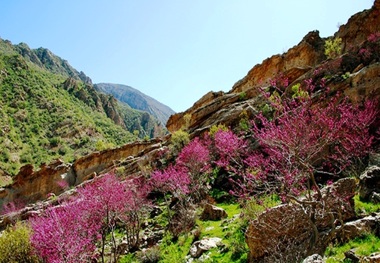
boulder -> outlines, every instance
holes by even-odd
[[[322,254],[330,240],[335,237],[335,231],[332,231],[339,222],[338,218],[345,220],[351,219],[355,216],[354,209],[354,204],[352,198],[355,192],[355,179],[351,178],[344,178],[321,190],[322,196],[321,200],[317,202],[315,210],[311,210],[311,206],[306,204],[302,205],[295,203],[283,204],[267,210],[258,216],[257,219],[251,221],[246,232],[246,241],[249,248],[248,262],[272,262],[280,258],[286,262],[293,262],[300,261],[307,256],[315,253]],[[315,211],[315,217],[310,216]],[[327,231],[327,235],[321,234]]]
[[[224,209],[210,204],[206,204],[202,213],[200,217],[202,219],[200,220],[208,221],[206,220],[211,220],[215,221],[220,220],[224,218],[227,218],[228,216],[225,210]]]
[[[376,235],[380,235],[380,213],[379,213],[372,215],[346,223],[342,226],[339,226],[337,229],[335,239],[339,241],[340,242],[344,243],[357,237],[363,236],[364,234],[373,233]]]
[[[380,191],[380,167],[378,166],[370,166],[360,175],[359,190],[359,195],[362,200],[367,201],[376,202],[380,201],[378,198]]]
[[[213,237],[209,238],[205,238],[199,241],[194,242],[191,247],[189,252],[191,256],[191,257],[196,258],[200,257],[204,252],[216,247],[220,246],[221,242],[222,239],[217,237]]]

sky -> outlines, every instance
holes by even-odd
[[[14,45],[23,42],[34,48],[44,47],[66,60],[78,71],[82,71],[92,79],[93,83],[107,82],[131,86],[167,105],[177,112],[185,111],[209,91],[229,91],[236,82],[245,76],[252,67],[273,55],[282,53],[300,42],[307,33],[314,30],[319,30],[321,37],[331,36],[338,30],[338,26],[346,23],[350,16],[372,6],[374,0],[267,0],[263,1],[249,0],[63,0],[0,0],[0,38],[10,40]]]

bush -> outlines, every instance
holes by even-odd
[[[209,135],[212,137],[214,137],[215,133],[217,133],[219,131],[228,131],[228,129],[225,125],[221,124],[217,124],[219,125],[215,125],[211,126],[210,130],[209,131]]]
[[[160,254],[160,250],[159,246],[154,246],[150,248],[143,251],[140,251],[136,253],[136,257],[140,263],[155,263],[159,262],[160,258],[161,258]]]
[[[178,153],[185,145],[189,143],[190,140],[189,135],[189,134],[181,129],[172,134],[171,141],[174,152],[175,151]]]
[[[326,40],[325,45],[325,55],[330,59],[332,59],[338,57],[341,53],[341,49],[342,39],[340,38],[336,38],[334,39],[330,39]]]
[[[34,255],[32,247],[29,239],[31,232],[30,228],[26,224],[18,223],[14,226],[8,227],[3,233],[0,237],[0,263],[28,263],[41,262],[38,257]]]

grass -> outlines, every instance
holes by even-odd
[[[361,200],[358,194],[357,193],[354,197],[355,207],[356,214],[360,215],[363,214],[368,214],[375,213],[380,211],[380,203],[377,204],[369,202],[365,202]]]
[[[327,248],[325,254],[326,258],[327,256],[326,263],[351,262],[349,261],[345,261],[344,253],[352,249],[354,250],[356,255],[361,256],[368,256],[373,253],[380,251],[380,237],[378,237],[373,234],[370,234],[354,239],[344,244],[336,246],[331,246]]]
[[[197,225],[201,232],[199,239],[207,237],[218,237],[222,239],[222,246],[217,248],[212,249],[208,252],[206,252],[207,258],[201,262],[219,262],[223,263],[234,262],[246,262],[247,258],[248,247],[245,242],[245,237],[244,235],[245,229],[243,221],[240,215],[242,210],[239,204],[235,203],[229,204],[219,204],[217,205],[225,210],[229,217],[220,221],[205,221],[197,220]]]
[[[248,249],[245,241],[243,220],[240,216],[242,210],[239,204],[235,203],[229,204],[224,203],[216,205],[226,210],[228,218],[218,221],[205,221],[197,220],[195,231],[181,235],[178,239],[174,239],[169,232],[165,235],[158,248],[154,247],[145,251],[144,253],[139,252],[135,254],[130,254],[123,256],[120,262],[124,263],[131,262],[152,262],[150,261],[145,261],[147,254],[151,257],[159,258],[159,263],[185,262],[190,250],[191,245],[197,240],[208,237],[218,237],[222,239],[222,245],[209,251],[204,253],[206,255],[202,262],[210,263],[215,262],[221,263],[238,262],[246,262]],[[201,262],[198,258],[192,262]],[[165,221],[161,219],[162,223]]]

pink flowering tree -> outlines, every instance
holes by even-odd
[[[142,222],[145,215],[150,206],[150,203],[147,198],[148,193],[151,191],[149,184],[144,178],[132,178],[128,179],[124,182],[125,188],[125,194],[128,201],[124,204],[123,213],[120,214],[118,218],[122,223],[126,236],[128,247],[128,251],[134,251],[138,249],[140,242],[140,234],[142,226]]]
[[[152,173],[150,180],[153,189],[164,194],[165,199],[167,206],[167,211],[169,224],[168,227],[172,234],[177,235],[194,224],[194,218],[192,215],[191,205],[195,202],[199,202],[206,196],[208,189],[208,173],[210,169],[210,154],[207,145],[197,137],[182,149],[177,158],[175,164],[169,166],[163,170],[157,170]],[[172,213],[169,199],[170,195],[172,201],[175,201],[175,208],[176,212]]]
[[[210,165],[210,153],[208,148],[206,144],[198,138],[195,138],[188,144],[183,148],[178,157],[176,161],[176,165],[178,168],[187,172],[190,181],[188,185],[188,190],[193,200],[197,202],[203,199],[207,193],[209,186],[209,174],[211,166]]]
[[[89,262],[96,257],[96,243],[100,237],[99,233],[101,226],[91,214],[87,208],[87,204],[80,200],[47,209],[41,216],[33,217],[30,221],[33,232],[31,238],[31,242],[39,256],[47,263],[60,263]]]
[[[189,192],[189,186],[191,181],[187,169],[184,167],[174,165],[170,165],[164,170],[156,170],[151,174],[150,183],[152,190],[154,190],[162,193],[164,197],[166,205],[167,215],[169,225],[168,226],[169,231],[172,229],[171,225],[180,223],[173,219],[174,214],[171,212],[170,205],[170,194],[173,200],[177,200],[180,209],[177,209],[177,213],[182,213],[187,210],[188,207],[186,207],[187,195]]]
[[[68,202],[48,209],[40,216],[33,217],[30,221],[33,229],[33,234],[31,238],[32,243],[42,258],[48,263],[63,262],[88,262],[100,256],[101,262],[105,262],[105,249],[106,243],[111,243],[111,250],[109,262],[117,262],[120,252],[118,249],[119,243],[115,236],[117,229],[125,230],[129,246],[129,250],[135,249],[140,242],[139,235],[141,228],[141,222],[142,210],[146,204],[146,195],[149,190],[142,186],[140,181],[131,179],[125,182],[119,181],[115,175],[111,173],[96,178],[91,182],[87,183],[77,190],[77,195]],[[97,248],[96,244],[100,244],[100,255],[96,252]]]
[[[100,235],[101,233],[101,256],[102,262],[105,262],[105,246],[107,242],[107,237],[110,236],[110,240],[112,245],[111,262],[117,262],[120,252],[118,249],[119,244],[116,239],[115,234],[118,227],[118,223],[124,224],[124,230],[126,230],[128,239],[131,243],[128,244],[130,249],[135,249],[139,243],[139,233],[141,229],[141,223],[140,212],[144,206],[147,189],[137,184],[138,180],[129,180],[125,182],[120,181],[114,174],[108,174],[96,179],[91,183],[82,188],[78,189],[79,196],[83,201],[87,203],[93,216],[98,219],[101,224]]]
[[[315,178],[315,174],[339,175],[351,162],[354,158],[364,156],[370,149],[373,139],[369,131],[371,124],[375,121],[377,114],[377,109],[374,102],[368,101],[361,105],[354,105],[338,94],[331,98],[321,97],[316,101],[311,95],[296,98],[282,98],[281,104],[273,104],[277,111],[273,119],[268,119],[260,115],[254,125],[252,131],[260,146],[260,151],[250,156],[247,161],[252,168],[251,181],[262,182],[268,181],[277,182],[276,189],[282,188],[283,198],[296,197],[306,190],[319,192],[319,187]],[[307,91],[311,94],[314,88],[309,80],[306,84]]]
[[[255,197],[265,194],[278,193],[284,203],[293,203],[289,211],[293,208],[298,209],[305,215],[298,218],[297,225],[309,226],[306,232],[309,240],[300,246],[299,241],[287,236],[281,237],[273,237],[270,241],[270,257],[283,258],[290,257],[292,262],[299,261],[300,252],[303,257],[313,250],[314,246],[319,242],[319,228],[321,221],[325,219],[332,233],[337,230],[336,223],[343,224],[342,213],[347,207],[347,203],[352,196],[343,196],[331,189],[323,193],[320,188],[321,178],[336,179],[343,176],[343,171],[357,158],[363,157],[371,148],[374,133],[371,128],[378,118],[378,104],[370,100],[359,104],[354,104],[340,94],[329,95],[330,91],[324,87],[323,81],[316,84],[313,80],[309,80],[297,87],[296,96],[285,92],[280,96],[275,96],[274,100],[272,94],[264,93],[264,98],[268,98],[268,102],[275,112],[268,118],[261,114],[257,116],[252,128],[253,137],[257,140],[258,148],[252,152],[245,162],[249,167],[249,172],[243,174],[240,181],[236,180],[237,189],[242,196],[250,195]],[[279,219],[279,224],[294,227],[290,216],[285,215]],[[273,230],[273,226],[263,223],[259,230],[265,233]],[[328,196],[334,196],[334,204],[328,201]]]

